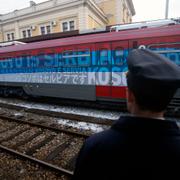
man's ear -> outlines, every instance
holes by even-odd
[[[132,91],[131,91],[128,87],[126,91],[127,97],[127,99],[129,103],[131,103],[135,102],[135,97]]]
[[[131,91],[128,87],[126,91],[127,97],[127,108],[130,113],[133,113],[134,112],[134,108],[136,103],[135,102],[135,97],[132,91]]]

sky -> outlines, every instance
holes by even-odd
[[[133,1],[136,13],[137,14],[133,17],[133,21],[135,22],[140,21],[153,20],[157,19],[161,19],[165,18],[165,6],[166,0],[131,0]],[[27,7],[29,6],[29,1],[31,0],[0,0],[0,14],[8,13],[9,12]],[[180,0],[169,0],[169,16],[167,17],[171,18],[180,17]],[[39,3],[46,1],[48,0],[34,0],[34,2]]]
[[[137,14],[133,17],[133,21],[139,21],[150,20],[163,19],[165,18],[166,0],[133,0],[134,5],[136,13]],[[169,13],[168,17],[171,18],[175,18],[180,17],[180,0],[169,0]]]

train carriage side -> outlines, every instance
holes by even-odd
[[[156,52],[168,58],[176,64],[180,66],[180,25],[173,25],[171,26],[154,28],[134,30],[133,31],[115,32],[114,31],[114,35],[110,41],[107,41],[96,43],[97,58],[99,62],[101,70],[97,74],[96,81],[97,79],[96,89],[96,93],[97,99],[103,100],[118,101],[126,99],[126,72],[128,72],[126,59],[128,54],[132,49],[139,48],[146,48]],[[180,89],[179,89],[174,97],[180,99]]]
[[[125,90],[126,86],[125,73],[127,69],[125,58],[124,50],[128,51],[128,41],[111,43],[110,40],[101,43],[101,39],[104,39],[104,34],[100,40],[96,40],[96,35],[93,36],[95,40],[91,42],[91,38],[86,36],[86,41],[73,44],[71,40],[69,44],[63,43],[60,45],[56,40],[46,45],[44,42],[38,44],[34,43],[17,48],[6,48],[4,53],[2,49],[0,64],[0,81],[1,89],[4,93],[11,92],[22,89],[24,90],[26,94],[36,96],[42,96],[66,98],[86,100],[111,100],[109,101],[116,100],[125,99]],[[53,43],[59,44],[54,47]]]
[[[54,97],[88,100],[103,100],[116,101],[125,100],[126,96],[126,77],[127,67],[126,58],[130,50],[134,48],[148,48],[168,57],[177,64],[180,65],[180,25],[173,25],[175,26],[165,27],[125,31],[121,32],[113,32],[104,34],[90,35],[53,40],[35,43],[30,43],[26,45],[20,45],[17,47],[7,48],[0,50],[0,80],[1,90],[3,91],[7,90],[7,86],[11,90],[23,88],[26,93],[30,95]]]
[[[67,98],[87,100],[96,100],[95,85],[95,76],[91,75],[92,83],[89,83],[88,78],[88,72],[90,68],[91,60],[91,53],[92,49],[91,45],[75,46],[67,45],[69,46],[61,46],[31,49],[31,47],[24,51],[20,50],[15,52],[9,52],[2,54],[0,64],[0,81],[1,89],[4,93],[9,90],[9,91],[18,90],[22,87],[26,94],[36,96],[43,96],[54,97]]]

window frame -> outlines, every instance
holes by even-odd
[[[76,29],[76,20],[74,19],[69,19],[61,21],[60,26],[61,24],[61,31],[63,32],[72,31]],[[63,26],[64,23],[67,23],[67,30],[64,31]],[[74,22],[74,28],[71,28],[71,22]]]
[[[180,42],[167,42],[163,43],[155,43],[149,44],[148,43],[147,48],[159,54],[163,55],[163,54],[172,53],[180,53],[180,49],[170,50],[155,50],[153,49],[157,46],[163,46],[161,47],[165,46],[169,46],[167,45],[172,46],[173,46],[177,44],[178,45],[180,45]],[[180,66],[180,61],[178,62],[177,63],[175,59],[175,61],[172,59],[168,57],[168,58],[179,66]],[[163,48],[167,48],[169,47],[165,47]],[[166,55],[163,56],[167,57],[166,56]]]
[[[21,36],[22,36],[22,38],[29,38],[29,37],[32,37],[32,30],[30,28],[26,28],[21,30]],[[23,32],[25,33],[23,34]],[[29,32],[31,33],[29,34]],[[25,35],[25,36],[24,36]]]
[[[74,50],[70,49],[69,50],[65,50],[61,53],[62,55],[62,61],[64,62],[63,65],[65,67],[72,67],[70,66],[75,67],[86,67],[91,65],[91,52],[89,48],[85,48],[87,49],[78,49]],[[77,59],[81,57],[88,57],[89,59],[89,63],[87,64],[81,64],[83,65],[79,64],[79,61],[81,60]],[[65,58],[69,58],[67,57],[72,58],[76,58],[74,59],[76,63],[75,65],[70,64],[66,64],[65,62]],[[87,54],[79,54],[80,52],[84,52],[82,51],[87,52],[89,53]],[[65,53],[72,53],[72,56],[71,54],[67,55],[63,54]]]
[[[39,26],[39,32],[40,32],[40,35],[46,35],[46,34],[51,34],[52,33],[52,25],[50,23],[47,23],[47,24],[43,24]],[[42,33],[42,28],[44,28],[44,33]],[[51,30],[48,32],[48,28],[50,28],[49,30]],[[49,27],[47,28],[47,27]]]
[[[5,35],[7,41],[11,41],[15,40],[15,32],[7,32]]]

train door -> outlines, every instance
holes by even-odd
[[[112,42],[112,74],[111,81],[112,79],[111,85],[112,83],[111,90],[111,96],[112,98],[121,99],[125,99],[126,97],[126,85],[127,87],[126,81],[127,63],[126,59],[128,54],[128,41],[120,41],[116,42]]]
[[[111,92],[112,74],[112,67],[111,50],[111,43],[97,43],[95,46],[95,50],[94,55],[95,59],[93,59],[93,64],[95,71],[96,94],[97,98],[107,98],[111,97]]]

